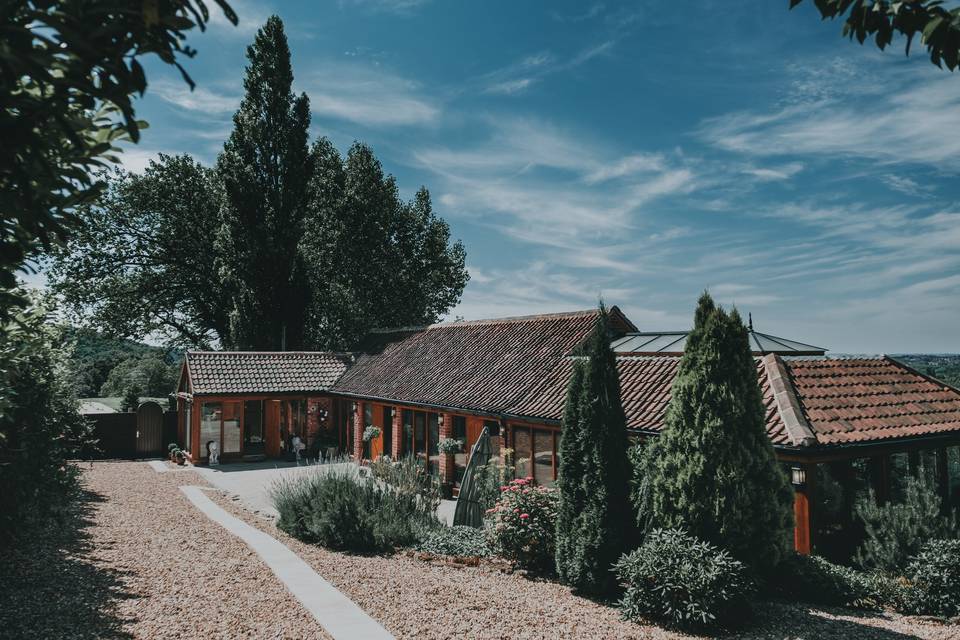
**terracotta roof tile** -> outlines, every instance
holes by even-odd
[[[405,329],[392,336],[383,332],[374,335],[368,343],[370,353],[362,356],[333,387],[333,391],[398,401],[501,413],[515,404],[552,372],[557,363],[584,340],[594,326],[597,310],[468,322],[445,323],[419,329]]]
[[[346,371],[352,356],[325,352],[201,352],[191,351],[186,354],[186,361],[194,394],[278,393],[326,391]]]
[[[865,358],[785,359],[794,386],[819,443],[824,444],[856,443],[960,431],[960,392],[946,385],[930,379],[889,357]]]
[[[623,356],[617,358],[622,401],[629,429],[657,432],[661,429],[669,400],[671,387],[678,370],[680,356]],[[567,382],[572,372],[573,358],[564,358],[549,375],[520,402],[510,408],[509,413],[520,416],[537,417],[558,420],[562,418]],[[767,432],[774,444],[787,444],[788,440],[761,362],[757,359],[758,376],[763,394],[766,416]]]

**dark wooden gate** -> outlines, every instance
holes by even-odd
[[[157,455],[162,454],[163,410],[158,403],[148,402],[140,406],[137,411],[136,451],[138,456],[149,455]]]

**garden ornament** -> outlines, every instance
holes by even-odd
[[[211,466],[219,465],[219,445],[216,441],[210,440],[212,441],[208,441],[207,445],[209,464]]]
[[[291,442],[291,446],[295,454],[297,463],[301,460],[301,453],[306,447],[299,436],[294,436]]]

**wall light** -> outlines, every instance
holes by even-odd
[[[791,481],[794,486],[799,487],[803,487],[806,483],[806,472],[804,468],[800,466],[793,466],[791,469]]]

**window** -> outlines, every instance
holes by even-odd
[[[430,473],[435,474],[439,473],[439,452],[438,448],[439,434],[439,415],[435,413],[427,414],[428,436],[427,447]]]
[[[471,452],[467,449],[470,445],[467,440],[467,435],[466,418],[463,416],[453,416],[452,429],[452,437],[460,441],[461,445],[460,451],[454,455],[455,482],[460,483],[463,478],[468,457]]]
[[[220,402],[204,402],[201,408],[200,441],[201,457],[208,457],[209,453],[209,444],[214,441],[222,452],[221,439],[221,420],[222,410]]]
[[[225,454],[237,454],[241,453],[240,402],[224,402],[223,407],[222,436],[223,440],[222,445],[222,452]]]
[[[382,409],[382,421],[381,426],[383,446],[383,454],[392,457],[393,413],[393,407],[384,406]]]
[[[438,414],[409,410],[403,410],[402,421],[404,431],[405,453],[410,453],[415,456],[420,463],[425,465],[431,473],[437,473],[439,464],[439,460],[437,444],[439,437],[439,427]]]
[[[557,448],[559,437],[559,431],[548,429],[540,429],[524,425],[512,425],[512,429],[515,464],[515,477],[520,478],[534,477],[535,483],[546,486],[552,486],[556,480],[558,463]]]
[[[188,450],[192,450],[192,402],[188,401],[183,402],[184,414],[184,418],[185,430],[183,446]]]

